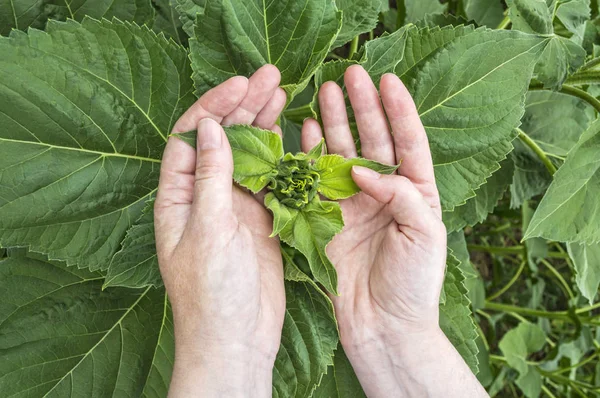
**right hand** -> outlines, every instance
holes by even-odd
[[[354,167],[353,178],[363,192],[341,202],[345,227],[327,247],[327,253],[338,271],[340,297],[332,297],[334,303],[343,345],[350,355],[358,347],[362,347],[380,339],[395,340],[402,336],[438,330],[438,307],[446,260],[446,231],[441,219],[441,209],[427,137],[411,96],[398,77],[392,74],[383,75],[380,86],[383,108],[376,88],[366,71],[360,66],[352,66],[345,73],[345,83],[355,115],[364,157],[386,164],[401,164],[397,175],[381,175],[369,169]],[[349,125],[342,90],[332,81],[323,85],[319,93],[320,106],[327,146],[330,151],[346,157],[357,157],[357,152]],[[306,152],[321,139],[322,135],[318,122],[308,119],[303,126],[303,148]],[[394,133],[388,129],[388,120]]]

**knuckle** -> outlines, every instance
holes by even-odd
[[[220,176],[223,172],[223,168],[219,164],[207,162],[199,162],[196,167],[196,182],[200,181],[214,178]]]

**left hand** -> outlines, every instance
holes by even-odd
[[[172,305],[176,346],[175,363],[169,396],[268,396],[271,392],[272,370],[280,342],[285,309],[285,296],[282,262],[278,239],[269,237],[273,222],[270,214],[254,196],[234,185],[232,180],[233,164],[231,149],[221,125],[250,124],[281,133],[275,123],[286,102],[285,92],[279,87],[280,73],[273,65],[265,65],[250,78],[234,77],[204,94],[175,124],[173,133],[198,130],[198,152],[176,137],[170,137],[163,157],[159,186],[155,206],[155,223],[157,251],[161,273]]]

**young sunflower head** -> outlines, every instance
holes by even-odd
[[[291,159],[283,160],[278,167],[276,175],[270,184],[270,188],[278,200],[286,206],[297,209],[301,209],[311,201],[316,196],[319,180],[319,174],[315,171],[311,169],[311,164],[309,160],[293,158]]]

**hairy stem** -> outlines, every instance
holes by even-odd
[[[597,112],[600,112],[600,101],[585,91],[572,86],[567,85],[563,85],[560,91],[562,93],[574,96],[579,98],[587,102],[594,107]],[[533,91],[540,90],[545,90],[542,84],[533,84],[529,86],[529,90]]]
[[[537,144],[537,143],[522,130],[520,128],[516,128],[519,134],[519,139],[526,145],[535,153],[545,166],[549,172],[552,176],[556,173],[557,169],[551,161],[546,154]]]
[[[348,55],[348,59],[353,59],[353,58],[356,53],[358,49],[359,40],[359,36],[355,36],[357,37],[354,37],[350,44],[349,54]]]

